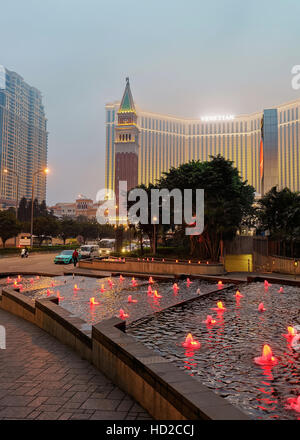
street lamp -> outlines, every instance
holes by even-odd
[[[32,186],[32,190],[31,209],[31,230],[30,243],[31,249],[33,246],[33,212],[34,194],[34,190],[35,178],[37,174],[42,173],[47,174],[49,173],[49,169],[48,168],[44,168],[36,171],[33,173]]]
[[[19,187],[19,176],[17,172],[13,170],[10,170],[6,168],[5,167],[3,171],[6,175],[10,173],[11,173],[15,175],[16,177],[16,220],[18,217],[18,205]]]
[[[156,224],[157,220],[158,220],[156,216],[154,216],[152,220],[153,220],[154,224],[153,239],[153,254],[156,255]]]

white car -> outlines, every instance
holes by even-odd
[[[99,252],[101,256],[105,256],[111,254],[109,253],[114,252],[115,246],[115,239],[101,239],[99,243]]]
[[[98,245],[84,245],[80,247],[80,251],[81,257],[82,259],[86,258],[90,258],[97,257],[100,255],[100,249]]]

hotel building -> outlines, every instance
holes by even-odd
[[[242,178],[254,187],[257,193],[263,194],[276,184],[279,189],[287,187],[294,191],[300,191],[300,178],[299,174],[300,164],[300,99],[251,114],[235,116],[230,115],[205,117],[198,119],[190,119],[148,112],[140,109],[133,101],[128,77],[122,101],[106,104],[106,173],[105,180],[106,188],[118,191],[118,181],[127,180],[129,189],[139,184],[155,183],[162,173],[189,161],[194,160],[206,161],[213,155],[219,154],[232,161],[239,171]]]
[[[31,200],[33,174],[38,170],[46,168],[47,164],[47,133],[45,112],[42,102],[42,96],[40,91],[26,83],[21,76],[0,65],[0,207],[4,208],[15,205],[16,201],[24,197]],[[46,199],[46,176],[43,172],[35,176],[34,197],[40,202]]]

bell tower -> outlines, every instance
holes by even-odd
[[[139,131],[137,125],[137,116],[130,88],[129,79],[127,76],[125,90],[123,96],[117,115],[117,124],[115,128],[115,192],[118,206],[119,192],[119,181],[127,181],[127,189],[128,191],[138,185],[138,166],[139,144]]]

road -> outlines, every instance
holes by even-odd
[[[54,260],[55,253],[39,253],[30,255],[28,258],[22,258],[18,256],[3,258],[0,259],[0,273],[7,272],[32,272],[43,273],[43,272],[55,275],[62,275],[66,271],[72,271],[73,265],[54,264],[53,260]]]
[[[73,264],[54,264],[53,261],[56,253],[35,253],[37,254],[32,254],[27,258],[22,258],[19,256],[12,256],[0,258],[0,274],[13,273],[19,273],[23,274],[30,273],[44,274],[49,276],[62,275],[65,273],[85,275],[102,276],[110,276],[110,272],[98,271],[78,268],[74,268]]]

